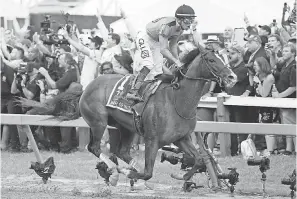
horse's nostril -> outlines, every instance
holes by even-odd
[[[232,79],[231,80],[236,78],[232,75],[230,75],[229,74],[228,79]]]

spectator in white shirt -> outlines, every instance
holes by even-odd
[[[100,62],[101,64],[105,62],[110,62],[113,64],[113,68],[115,73],[125,75],[127,74],[127,70],[115,59],[115,55],[119,55],[118,56],[122,55],[122,50],[123,50],[120,45],[119,46],[121,40],[119,35],[114,33],[110,33],[106,41],[105,45],[100,46],[103,50],[102,56]]]
[[[84,61],[83,67],[81,73],[81,83],[83,87],[83,91],[89,83],[94,79],[97,77],[98,72],[98,67],[100,62],[103,49],[102,48],[100,49],[101,44],[102,46],[103,39],[97,36],[92,38],[91,37],[87,38],[90,40],[89,48],[86,47],[80,43],[77,42],[70,38],[66,30],[62,31],[61,32],[61,33],[69,43],[79,51],[86,55]]]

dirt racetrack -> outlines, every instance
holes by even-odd
[[[234,198],[228,191],[224,190],[215,193],[208,189],[205,175],[197,174],[193,180],[199,185],[203,185],[204,188],[195,189],[189,193],[182,192],[182,187],[183,181],[173,180],[169,174],[180,172],[179,165],[174,166],[168,163],[160,163],[160,154],[158,155],[154,172],[154,177],[147,183],[154,188],[151,191],[144,186],[144,182],[138,181],[135,186],[136,191],[130,191],[129,181],[125,176],[121,175],[118,185],[115,187],[105,185],[95,169],[94,170],[97,160],[92,154],[85,152],[78,152],[68,155],[49,152],[42,152],[43,157],[53,156],[57,167],[55,173],[46,185],[42,183],[41,178],[34,173],[34,171],[28,169],[30,160],[35,160],[33,153],[29,154],[15,154],[4,152],[1,155],[1,198],[21,199],[26,198],[48,199],[52,198],[75,199],[100,198],[147,199],[172,198],[197,198],[201,199],[206,198],[220,198],[251,199],[262,198],[261,193],[261,183],[259,179],[260,175],[257,167],[248,167],[241,157],[219,159],[221,166],[227,171],[226,167],[238,167],[240,181],[235,188]],[[271,168],[267,173],[267,193],[271,196],[268,198],[289,198],[289,187],[280,184],[280,179],[290,172],[291,168],[296,166],[294,157],[275,156],[271,158],[272,164]],[[138,155],[140,160],[143,158],[143,154]]]
[[[12,175],[2,181],[2,198],[12,199],[31,198],[62,198],[69,199],[71,198],[76,199],[99,198],[105,198],[144,199],[152,199],[165,198],[174,199],[179,198],[183,199],[194,198],[204,199],[215,198],[235,198],[239,199],[250,198],[262,198],[261,196],[253,195],[254,196],[242,195],[237,195],[233,197],[225,191],[215,193],[205,188],[194,190],[190,193],[186,193],[182,192],[181,187],[174,186],[154,183],[149,184],[155,187],[152,191],[145,187],[143,182],[136,183],[135,191],[130,191],[129,182],[120,183],[115,187],[107,187],[104,183],[92,180],[81,180],[59,179],[53,179],[49,180],[48,184],[44,185],[38,177],[32,175],[27,177],[18,177]],[[270,197],[273,198],[281,198],[279,197]]]

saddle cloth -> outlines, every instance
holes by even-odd
[[[132,114],[134,113],[131,111],[132,107],[136,104],[134,100],[130,100],[126,98],[127,93],[129,92],[132,87],[132,84],[136,76],[129,74],[120,79],[116,84],[113,89],[110,95],[107,103],[106,106],[111,108],[115,108],[124,112],[126,112]],[[139,91],[142,96],[145,102],[146,101],[147,101],[150,96],[153,95],[161,83],[163,81],[155,79],[157,80],[147,81],[145,81],[141,87]]]

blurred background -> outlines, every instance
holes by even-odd
[[[60,11],[71,14],[69,19],[75,21],[80,30],[93,28],[97,21],[96,14],[98,9],[100,9],[103,21],[108,28],[112,27],[116,33],[123,33],[128,32],[124,23],[120,18],[120,6],[124,9],[127,15],[131,16],[131,20],[136,29],[143,29],[146,23],[158,17],[165,16],[173,16],[176,9],[182,3],[187,4],[193,7],[197,14],[198,23],[198,28],[201,33],[211,33],[222,32],[227,25],[234,27],[243,27],[243,21],[244,13],[248,16],[251,24],[271,24],[273,19],[280,23],[283,4],[287,1],[288,5],[293,5],[294,0],[250,0],[246,1],[232,0],[186,0],[182,1],[176,0],[152,0],[148,1],[126,0],[9,0],[0,0],[0,5],[1,26],[9,29],[13,27],[10,18],[16,16],[21,27],[26,18],[30,17],[30,24],[35,31],[39,31],[40,27],[40,21],[43,21],[45,15],[48,14],[52,16],[52,21],[57,22],[52,24],[53,29],[61,24],[65,23]]]

